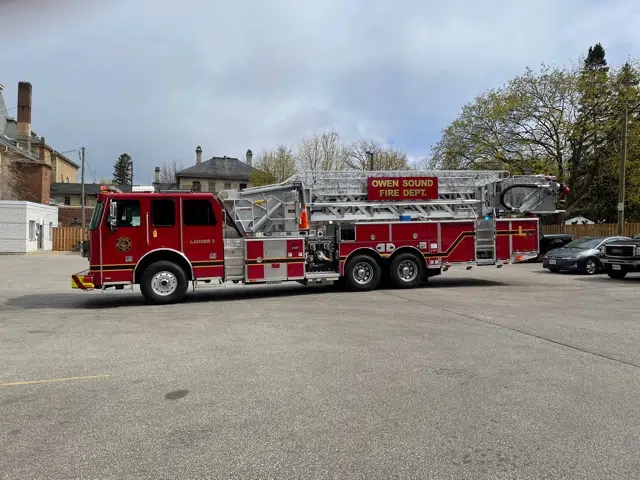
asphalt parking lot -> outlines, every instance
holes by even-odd
[[[547,273],[537,264],[452,270],[430,281],[429,287],[408,291],[390,290],[356,293],[298,286],[216,288],[200,291],[178,306],[146,306],[138,292],[88,293],[71,291],[69,275],[84,268],[86,261],[75,255],[37,255],[24,257],[0,256],[0,477],[9,479],[136,478],[305,478],[623,479],[640,477],[640,276],[615,281],[606,277]]]

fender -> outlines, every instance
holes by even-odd
[[[156,252],[167,251],[173,252],[181,256],[186,261],[190,268],[191,278],[194,278],[193,266],[187,257],[181,252],[174,249],[168,248],[157,248],[159,249],[152,250],[146,253],[140,258],[136,264],[133,271],[133,277],[132,279],[135,284],[136,273],[139,266],[142,261],[149,255]]]

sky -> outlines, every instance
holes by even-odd
[[[530,66],[537,69],[541,63],[565,65],[580,58],[594,43],[601,42],[613,67],[640,55],[640,45],[633,42],[640,22],[640,3],[636,0],[535,0],[448,0],[444,2],[409,0],[237,0],[233,2],[214,0],[0,0],[0,30],[4,36],[0,67],[0,82],[10,115],[16,115],[17,82],[28,81],[33,85],[32,128],[59,152],[87,147],[87,181],[111,178],[115,159],[125,151],[134,158],[135,183],[150,184],[155,167],[175,160],[187,167],[195,163],[195,147],[201,144],[204,158],[224,155],[241,158],[249,147],[255,154],[283,143],[295,147],[304,136],[330,129],[339,132],[343,139],[376,138],[403,149],[414,160],[425,159],[444,128],[460,113],[461,107],[489,88],[498,87]]]

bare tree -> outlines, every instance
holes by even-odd
[[[296,173],[296,164],[292,149],[284,145],[280,145],[273,150],[266,150],[258,156],[254,165],[255,169],[251,174],[250,181],[254,186],[260,186],[283,181],[292,176]]]
[[[333,131],[324,132],[316,134],[302,140],[301,144],[299,145],[296,158],[300,169],[312,171],[335,171],[344,170],[347,166],[348,153],[337,132]]]
[[[370,151],[373,155],[373,170],[378,171],[407,170],[411,169],[406,153],[397,148],[385,145],[381,141],[370,139],[363,139],[353,142],[348,148],[348,156],[346,162],[349,168],[362,171],[371,170],[371,162]]]
[[[164,163],[160,168],[160,183],[172,183],[176,182],[176,173],[184,169],[183,164],[174,160],[168,163]]]
[[[23,188],[24,176],[21,172],[17,163],[17,159],[12,156],[9,151],[0,154],[0,200],[17,200],[22,198],[24,194]]]

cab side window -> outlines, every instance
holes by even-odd
[[[139,201],[129,200],[118,200],[117,205],[117,227],[139,227],[141,224],[140,205]]]
[[[191,200],[184,200],[183,208],[184,226],[211,226],[216,225],[216,219],[210,201],[202,199],[195,199]]]
[[[170,227],[175,225],[175,203],[173,199],[156,199],[152,201],[151,212],[153,226],[160,227]]]

